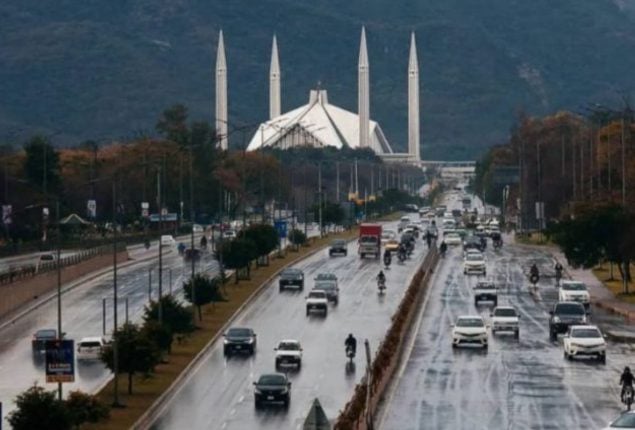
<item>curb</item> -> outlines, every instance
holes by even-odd
[[[635,333],[631,333],[618,331],[613,331],[609,330],[604,332],[606,338],[614,342],[629,343],[635,343]]]
[[[57,291],[53,290],[43,296],[35,302],[25,305],[17,310],[15,314],[7,316],[4,321],[0,322],[0,331],[10,325],[14,324],[23,317],[45,305],[57,297]],[[73,290],[87,282],[92,281],[112,271],[112,263],[108,266],[88,274],[63,286],[61,290],[62,295]],[[149,261],[157,257],[155,254],[154,255],[140,259],[132,259],[118,265],[118,269],[125,269],[137,263]]]
[[[181,390],[185,383],[193,374],[211,348],[244,309],[253,303],[265,290],[278,275],[282,270],[303,260],[309,258],[328,247],[328,243],[314,250],[303,256],[299,256],[281,267],[262,283],[236,310],[229,319],[210,340],[168,387],[136,422],[131,427],[131,429],[140,430],[148,429],[152,425],[165,409],[169,403]]]

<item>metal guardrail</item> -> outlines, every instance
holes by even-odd
[[[18,268],[10,268],[6,271],[0,273],[0,285],[4,285],[33,277],[39,274],[50,272],[56,270],[58,266],[58,262],[55,260],[24,265]],[[96,256],[111,254],[113,251],[112,245],[103,245],[101,246],[83,250],[66,257],[60,259],[59,264],[61,268],[71,266],[87,260]],[[126,243],[119,243],[117,253],[126,249]]]

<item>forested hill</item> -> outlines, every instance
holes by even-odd
[[[268,74],[272,33],[277,33],[283,74],[283,111],[307,102],[309,89],[320,83],[329,91],[329,101],[356,112],[357,107],[356,74],[360,26],[366,24],[371,68],[371,117],[379,121],[395,149],[405,149],[407,122],[406,76],[409,32],[416,29],[419,52],[422,98],[423,158],[464,158],[476,156],[484,147],[503,141],[518,111],[540,114],[564,108],[576,110],[591,102],[612,103],[635,84],[635,1],[619,0],[160,0],[9,0],[0,2],[0,142],[18,142],[37,131],[52,134],[57,144],[70,144],[87,138],[100,139],[134,136],[138,133],[154,133],[155,120],[164,108],[178,101],[187,105],[194,119],[211,119],[213,114],[213,68],[218,29],[224,29],[229,71],[230,118],[235,122],[248,125],[265,119],[268,112]]]

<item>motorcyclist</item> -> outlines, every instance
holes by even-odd
[[[383,255],[383,259],[385,266],[389,266],[391,262],[391,253],[389,250],[385,250]]]
[[[398,251],[398,255],[405,258],[407,251],[405,243],[401,242],[399,245]]]
[[[205,249],[207,245],[207,240],[206,236],[202,236],[200,242],[200,244],[201,248]]]
[[[631,373],[630,368],[626,366],[620,378],[620,383],[622,387],[621,394],[620,398],[621,396],[622,401],[624,400],[624,396],[626,389],[626,387],[631,387],[629,388],[633,389],[633,383],[635,379],[635,376]]]
[[[346,337],[345,344],[346,352],[348,352],[349,347],[352,351],[352,355],[355,356],[356,352],[357,341],[355,337],[354,337],[352,333],[350,333],[347,338]]]
[[[439,248],[441,255],[444,256],[447,250],[447,243],[446,245],[445,241],[442,241]]]
[[[186,249],[186,247],[184,243],[179,243],[178,247],[178,251],[179,255],[183,255]]]
[[[377,274],[377,279],[378,283],[383,284],[385,284],[386,278],[385,279],[385,275],[381,269],[378,275]]]
[[[533,263],[530,269],[530,275],[533,276],[539,276],[539,270],[536,264],[534,263]]]
[[[554,269],[556,273],[556,276],[558,279],[561,278],[563,270],[563,266],[558,262],[555,263]]]

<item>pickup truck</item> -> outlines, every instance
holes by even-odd
[[[308,316],[311,311],[322,311],[325,317],[328,312],[328,298],[326,292],[322,290],[311,290],[306,298],[306,315]]]

